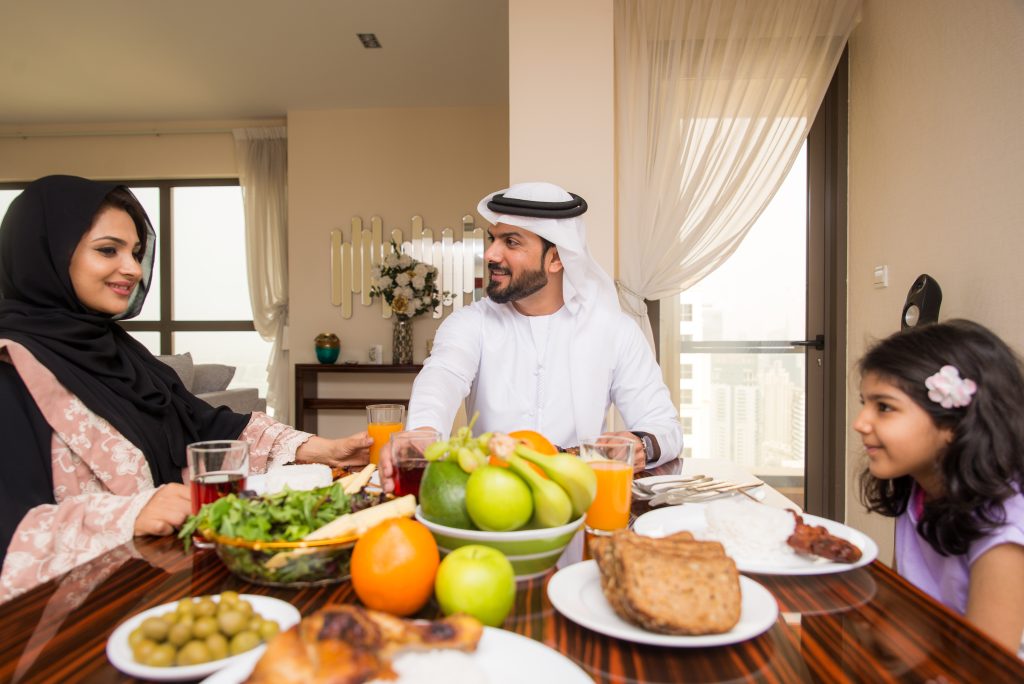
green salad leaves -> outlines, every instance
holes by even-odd
[[[352,505],[340,482],[330,486],[306,491],[285,490],[270,495],[252,496],[230,494],[202,507],[197,515],[189,516],[178,535],[184,542],[187,551],[194,533],[208,528],[220,536],[241,538],[252,541],[297,541],[336,518],[351,511]]]

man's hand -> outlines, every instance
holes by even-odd
[[[170,483],[160,487],[138,514],[134,524],[134,536],[146,535],[162,536],[171,534],[182,525],[185,519],[191,512],[191,499],[188,487],[182,484]]]
[[[636,435],[631,432],[625,431],[611,432],[602,434],[601,437],[614,437],[626,439],[634,443],[633,466],[634,473],[638,473],[643,472],[646,468],[647,455],[645,451],[643,443]]]
[[[391,493],[394,489],[394,473],[395,469],[390,440],[382,448],[379,455],[378,470],[382,490],[386,493]],[[430,431],[434,431],[434,428],[422,426],[409,430],[412,431],[418,431],[423,430]]]
[[[369,460],[369,447],[373,443],[367,432],[360,432],[347,437],[332,440],[316,436],[310,437],[296,452],[296,463],[321,463],[333,468],[355,465],[365,465]]]

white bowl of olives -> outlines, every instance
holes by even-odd
[[[230,665],[237,660],[263,650],[267,641],[298,622],[301,617],[297,609],[283,601],[269,597],[228,591],[216,596],[189,597],[144,611],[130,618],[115,629],[108,640],[106,649],[108,658],[117,669],[130,676],[159,681],[181,681],[198,679]]]

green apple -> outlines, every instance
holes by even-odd
[[[529,521],[533,513],[533,498],[530,488],[523,479],[508,469],[496,466],[482,466],[473,471],[466,483],[465,498],[466,510],[473,523],[482,530],[493,531],[508,531],[520,528]]]
[[[458,548],[448,554],[440,563],[435,580],[435,595],[444,614],[465,613],[475,617],[488,626],[499,627],[512,609],[516,592],[516,582],[512,565],[502,552],[490,547],[474,544]]]

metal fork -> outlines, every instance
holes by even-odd
[[[646,500],[654,496],[663,491],[671,489],[684,488],[700,485],[712,484],[718,482],[709,476],[699,475],[695,475],[676,479],[662,481],[651,485],[639,482],[633,482],[633,493],[635,497],[641,500]]]
[[[691,489],[673,489],[662,492],[648,500],[651,507],[667,504],[694,503],[707,501],[724,496],[730,496],[737,493],[742,494],[753,500],[758,500],[747,492],[747,490],[763,486],[764,482],[756,482],[744,484],[736,484],[725,482],[716,487],[703,489],[695,491]]]

